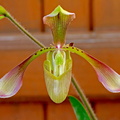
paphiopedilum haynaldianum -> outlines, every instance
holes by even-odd
[[[120,75],[115,72],[115,71],[105,64],[90,55],[84,51],[80,49],[75,47],[71,44],[65,45],[65,36],[67,27],[70,22],[75,18],[75,14],[73,13],[68,12],[64,10],[59,6],[51,13],[43,18],[44,23],[48,25],[51,28],[53,36],[53,46],[39,50],[29,57],[24,61],[20,64],[18,65],[0,79],[0,97],[3,98],[7,98],[12,96],[16,94],[20,88],[22,84],[22,78],[27,66],[35,59],[42,54],[46,52],[47,52],[47,57],[45,61],[43,66],[44,68],[44,74],[48,93],[51,99],[56,103],[60,103],[65,100],[68,93],[71,80],[72,62],[72,60],[70,56],[70,52],[75,53],[80,56],[82,57],[90,63],[95,70],[98,76],[99,81],[103,84],[105,88],[111,92],[120,92]],[[9,15],[3,7],[0,7],[0,15],[1,13],[0,19],[7,17],[9,18]]]

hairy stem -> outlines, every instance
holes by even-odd
[[[8,13],[6,17],[18,28],[26,35],[39,46],[43,48],[44,47],[46,47],[41,43],[34,37],[23,27],[9,14]]]
[[[97,118],[88,100],[80,87],[77,82],[75,78],[74,79],[73,75],[71,81],[72,79],[72,83],[78,94],[82,102],[86,108],[87,111],[91,118],[91,120],[97,120]]]

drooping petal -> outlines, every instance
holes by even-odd
[[[95,70],[98,76],[99,81],[103,84],[106,89],[111,92],[120,92],[120,75],[117,73],[111,68],[102,62],[98,60],[82,50],[79,49],[74,47],[66,47],[68,48],[63,48],[64,50],[68,50],[79,55],[89,62],[93,67]]]
[[[17,66],[5,75],[0,79],[0,98],[7,98],[12,96],[18,92],[18,91],[21,87],[22,83],[22,79],[25,69],[20,70],[22,69],[21,68],[19,65]]]
[[[16,94],[19,90],[21,88],[23,75],[25,71],[27,66],[36,58],[42,54],[49,51],[55,49],[53,48],[44,48],[40,50],[35,53],[25,60],[20,64],[14,68],[9,72],[3,76],[0,80],[0,98],[7,98],[12,96]]]

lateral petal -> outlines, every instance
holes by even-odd
[[[116,92],[114,93],[119,92],[120,92],[120,75],[117,73],[111,68],[107,65],[100,61],[95,58],[82,50],[75,47],[66,47],[68,48],[63,48],[63,50],[68,50],[79,55],[89,62],[95,70],[98,76],[99,81],[100,81],[107,90],[111,92]]]
[[[25,71],[28,65],[35,59],[42,54],[49,51],[55,49],[53,48],[44,48],[40,50],[39,50],[35,53],[29,57],[20,64],[18,65],[6,74],[0,79],[0,98],[6,98],[10,97],[14,95],[18,92],[22,85],[22,79]]]

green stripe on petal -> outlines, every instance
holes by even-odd
[[[65,44],[65,36],[67,27],[70,23],[75,17],[75,14],[73,13],[68,12],[64,10],[61,6],[57,6],[59,7],[56,7],[54,11],[48,15],[44,16],[43,20],[44,24],[45,24],[49,26],[51,28],[54,40],[54,44],[58,47],[60,47]]]
[[[95,58],[90,55],[86,53],[82,50],[75,47],[66,47],[68,48],[63,48],[63,50],[68,50],[79,55],[89,62],[93,67],[95,70],[98,76],[99,81],[100,81],[107,90],[111,92],[120,92],[120,75],[117,73],[111,68],[105,64]]]
[[[27,66],[35,59],[42,54],[51,50],[54,50],[54,48],[44,48],[40,50],[35,53],[25,60],[20,64],[18,65],[6,74],[0,79],[0,98],[6,98],[10,97],[14,95],[18,92],[22,85],[22,81],[23,75],[25,71]]]

